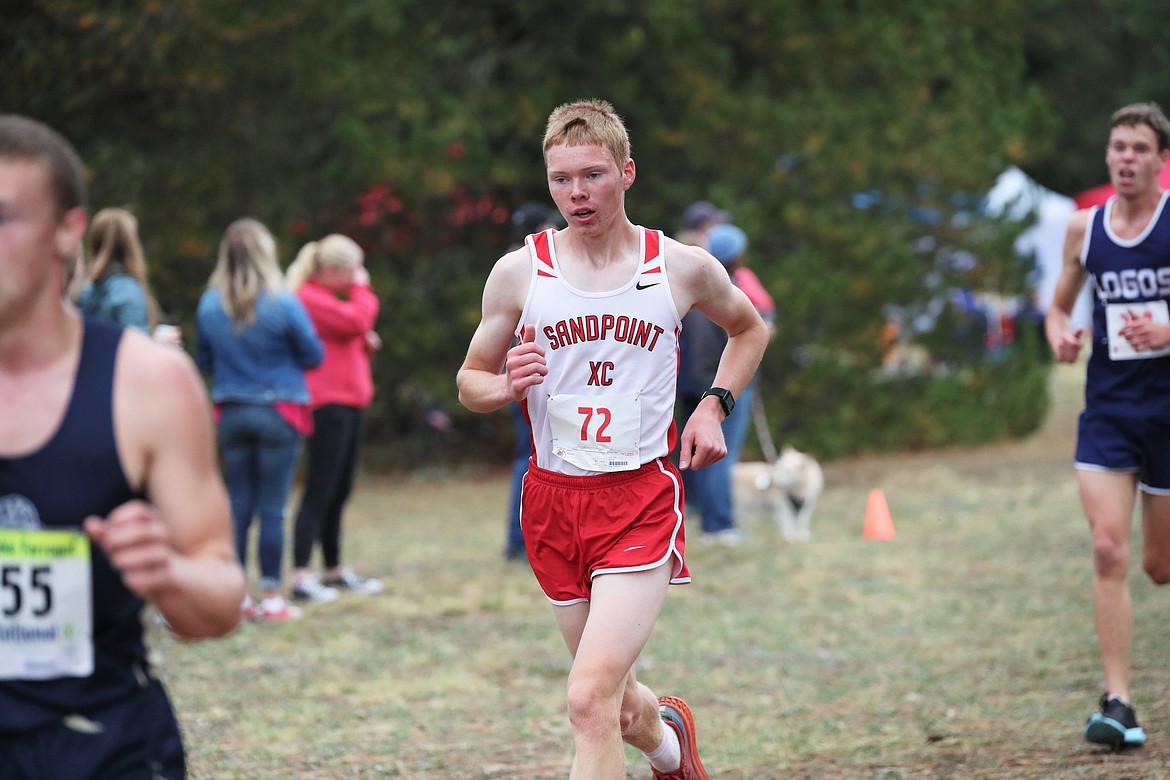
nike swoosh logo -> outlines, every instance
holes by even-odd
[[[638,546],[632,546],[627,548],[622,552],[628,552],[644,548],[644,545],[636,545]]]
[[[656,286],[661,283],[643,284],[639,282],[635,285],[637,290],[642,290],[650,288]]]

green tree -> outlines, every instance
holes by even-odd
[[[1008,164],[1020,165],[1050,187],[1070,193],[1103,180],[1100,151],[1108,113],[1135,98],[1170,101],[1164,77],[1170,48],[1161,35],[1170,10],[1139,0],[910,0],[894,5],[843,0],[660,0],[573,3],[542,0],[365,0],[244,4],[224,0],[12,0],[0,26],[0,106],[46,119],[76,141],[91,169],[94,205],[127,205],[138,212],[162,305],[186,325],[211,267],[222,228],[244,213],[272,226],[288,259],[302,242],[334,230],[361,239],[384,308],[373,436],[415,463],[439,440],[461,454],[506,449],[507,418],[460,414],[452,380],[479,314],[479,293],[491,264],[507,245],[509,209],[527,199],[547,199],[539,142],[547,113],[560,102],[593,95],[611,99],[628,122],[639,172],[629,207],[635,221],[672,230],[685,204],[700,197],[720,202],[752,236],[751,262],[779,303],[779,334],[762,367],[771,411],[786,437],[826,455],[872,448],[918,447],[1023,433],[1039,421],[1045,401],[1043,347],[1024,329],[1015,348],[989,357],[975,323],[946,302],[957,288],[1014,297],[1025,293],[1028,267],[1010,247],[1022,225],[987,217],[974,203]],[[929,373],[894,377],[881,369],[890,318],[902,318],[902,338],[935,354]],[[457,434],[410,436],[431,404],[455,414]]]

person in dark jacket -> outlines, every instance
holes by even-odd
[[[701,470],[682,472],[688,509],[697,509],[700,514],[703,541],[732,546],[742,543],[742,531],[735,525],[732,470],[739,459],[751,420],[751,408],[755,386],[754,380],[745,387],[731,413],[722,424],[728,454],[721,460]],[[687,421],[714,380],[727,339],[727,333],[696,309],[684,316],[680,347],[680,370],[678,382],[678,409],[682,423]],[[735,280],[733,271],[747,249],[748,241],[743,229],[722,222],[712,227],[705,236],[709,250]]]

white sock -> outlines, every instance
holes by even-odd
[[[654,769],[660,773],[668,774],[677,770],[681,764],[681,747],[678,735],[673,728],[663,722],[663,729],[664,735],[661,744],[651,753],[642,752]]]

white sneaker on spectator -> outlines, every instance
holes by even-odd
[[[293,584],[291,591],[292,599],[299,601],[308,601],[316,603],[328,603],[336,600],[340,595],[337,589],[322,584],[316,574],[309,574]]]
[[[728,547],[739,547],[744,541],[744,535],[738,528],[728,528],[719,531],[702,533],[700,537],[701,543],[708,545]]]
[[[380,592],[383,588],[383,584],[380,580],[372,578],[362,578],[355,574],[349,567],[342,569],[337,577],[327,579],[323,582],[327,587],[359,593],[372,594]]]
[[[270,622],[279,622],[297,619],[301,617],[301,610],[297,607],[291,605],[281,596],[263,598],[257,607],[256,618],[261,621]]]

